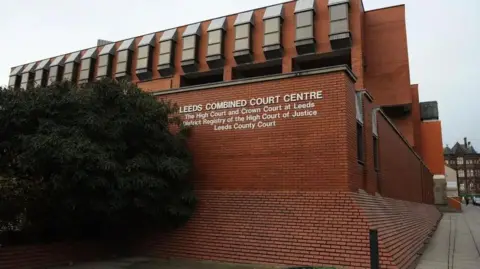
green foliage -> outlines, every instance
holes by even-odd
[[[47,87],[28,90],[0,89],[0,231],[9,225],[19,227],[27,233],[44,238],[63,238],[73,236],[98,235],[113,231],[123,231],[148,227],[163,228],[172,228],[186,221],[192,213],[195,201],[189,178],[192,165],[191,156],[186,146],[187,131],[174,115],[176,107],[168,102],[158,101],[131,84],[105,80],[80,87],[64,82]]]

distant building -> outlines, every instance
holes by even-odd
[[[447,165],[456,171],[459,195],[463,196],[480,195],[480,155],[466,138],[464,138],[464,144],[457,143],[451,148],[447,145],[444,149],[445,164]]]
[[[446,196],[449,197],[458,197],[459,195],[458,190],[457,171],[445,164],[446,187]]]

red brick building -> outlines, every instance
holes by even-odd
[[[440,215],[433,205],[433,176],[444,176],[444,166],[441,130],[436,103],[419,103],[418,86],[410,83],[404,5],[365,11],[361,0],[299,0],[235,14],[99,46],[12,68],[10,86],[27,87],[35,83],[45,85],[54,81],[70,79],[81,83],[105,76],[130,80],[159,98],[168,98],[178,103],[186,124],[194,126],[190,145],[195,157],[194,179],[200,200],[199,208],[188,224],[172,234],[159,234],[139,243],[134,252],[159,257],[189,258],[231,262],[291,265],[341,265],[347,268],[370,268],[369,230],[378,228],[381,268],[406,268],[414,263],[424,243],[435,227]]]

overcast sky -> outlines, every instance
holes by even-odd
[[[114,41],[144,34],[224,15],[282,2],[278,0],[210,0],[93,0],[71,1],[47,0],[17,0],[2,2],[2,14],[0,18],[0,29],[3,39],[0,45],[0,85],[7,85],[10,67],[94,46],[98,38]],[[480,150],[480,110],[478,106],[480,99],[480,54],[478,50],[480,42],[480,0],[363,0],[366,10],[401,4],[406,4],[407,16],[407,28],[410,64],[411,82],[420,84],[420,101],[438,100],[443,129],[443,142],[450,145],[466,136]]]

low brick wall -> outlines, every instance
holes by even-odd
[[[200,206],[193,218],[186,226],[171,234],[160,234],[152,237],[137,249],[138,253],[160,258],[181,258],[241,263],[288,265],[344,266],[346,268],[370,268],[369,247],[369,228],[379,228],[381,268],[406,268],[417,258],[416,254],[435,227],[441,215],[434,206],[350,192],[283,192],[209,191],[200,191]]]

